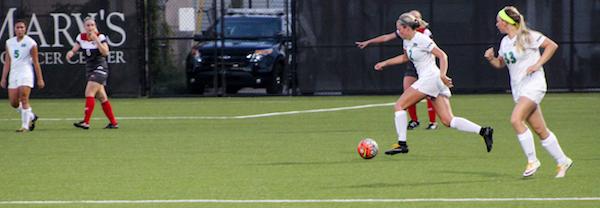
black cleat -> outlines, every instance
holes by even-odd
[[[415,121],[411,120],[408,122],[407,129],[410,130],[414,129],[420,125],[420,122],[419,121]]]
[[[106,129],[118,129],[119,128],[118,124],[114,124],[110,123],[105,127],[103,128]]]
[[[388,155],[393,155],[398,154],[400,153],[405,154],[409,152],[408,146],[406,145],[401,145],[395,144],[393,149],[392,149],[385,151],[385,154]]]
[[[83,121],[79,121],[81,122],[73,123],[73,124],[75,127],[87,130],[88,128],[89,130],[89,124],[88,124]]]
[[[493,128],[489,127],[482,127],[479,133],[483,138],[485,142],[486,146],[487,152],[489,152],[492,150],[493,140]]]
[[[434,130],[438,128],[437,124],[435,123],[430,123],[426,129],[427,130]]]
[[[29,131],[33,131],[35,128],[35,123],[38,119],[39,118],[38,116],[34,114],[34,118],[30,121],[30,124],[28,129]]]

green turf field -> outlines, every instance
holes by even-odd
[[[111,100],[116,116],[121,117],[119,130],[101,129],[107,123],[100,105],[96,104],[91,130],[75,129],[71,124],[82,116],[84,99],[32,99],[33,109],[41,118],[35,131],[21,134],[13,132],[19,127],[18,115],[3,99],[4,107],[0,108],[0,207],[365,207],[600,207],[600,200],[582,201],[559,201],[375,202],[233,203],[228,202],[164,203],[155,202],[127,204],[111,203],[105,200],[298,200],[363,199],[428,199],[521,198],[600,197],[600,98],[600,94],[552,94],[547,95],[542,104],[547,123],[557,136],[564,150],[576,163],[565,179],[554,179],[555,163],[536,140],[536,148],[542,166],[535,176],[526,180],[521,177],[526,161],[508,120],[514,103],[509,95],[456,95],[451,99],[455,115],[462,116],[482,125],[492,125],[495,129],[495,145],[492,153],[486,153],[481,137],[444,127],[434,131],[425,130],[423,125],[407,134],[411,152],[406,155],[389,156],[381,154],[371,160],[362,160],[355,151],[360,138],[370,137],[378,142],[381,150],[387,149],[396,141],[392,106],[239,119],[232,116],[353,106],[394,102],[398,96],[293,97],[219,98],[127,99]],[[48,201],[73,201],[98,200],[105,204],[48,204]],[[418,111],[422,122],[427,120],[426,105],[420,102]],[[15,204],[14,201],[46,201],[41,204]],[[209,116],[225,116],[232,119],[217,119]]]

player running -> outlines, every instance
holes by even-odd
[[[362,49],[373,43],[380,43],[387,42],[393,40],[397,38],[401,39],[402,38],[398,35],[398,31],[387,34],[381,35],[377,37],[364,41],[356,42],[357,46]],[[409,62],[405,71],[403,81],[403,89],[405,90],[409,88],[418,78],[417,71],[413,63]],[[422,19],[421,13],[417,10],[413,10],[409,12],[419,20],[419,28],[415,29],[419,32],[422,33],[431,38],[433,33],[427,28],[428,23]],[[432,130],[437,129],[436,118],[436,114],[431,100],[427,98],[427,103],[429,119],[429,125],[425,128],[428,130]],[[420,125],[416,110],[416,104],[408,107],[408,112],[411,119],[408,123],[407,127],[409,130],[414,129]]]
[[[117,129],[118,125],[117,121],[113,113],[112,108],[105,90],[105,87],[109,73],[109,69],[106,59],[109,53],[109,48],[104,34],[100,34],[97,29],[95,20],[89,17],[85,19],[85,33],[80,33],[76,39],[77,41],[71,50],[67,54],[67,59],[71,59],[77,51],[82,50],[85,57],[86,65],[86,76],[88,80],[85,91],[86,100],[84,114],[84,120],[73,124],[76,127],[84,129],[89,129],[90,125],[90,119],[94,109],[95,102],[94,98],[97,98],[101,103],[103,111],[110,122],[104,129]]]
[[[15,32],[16,36],[11,38],[6,41],[6,51],[4,67],[0,83],[2,88],[8,88],[8,94],[10,105],[18,110],[16,111],[21,114],[21,127],[15,131],[22,132],[33,131],[35,127],[35,123],[38,118],[33,112],[29,102],[29,98],[31,90],[34,86],[34,71],[36,76],[37,86],[41,89],[45,86],[38,58],[38,49],[36,41],[26,34],[27,26],[25,20],[16,20],[15,25]]]
[[[379,71],[388,66],[405,63],[409,61],[413,62],[417,71],[419,79],[406,90],[402,94],[395,104],[395,124],[398,137],[398,142],[393,149],[386,151],[385,154],[392,155],[400,153],[408,153],[409,149],[406,141],[407,137],[407,115],[406,108],[412,105],[426,97],[430,97],[441,121],[446,126],[458,129],[458,130],[480,134],[483,138],[488,152],[492,151],[493,139],[493,129],[490,127],[482,127],[464,118],[454,116],[451,109],[449,98],[451,94],[449,87],[452,87],[452,81],[446,74],[448,66],[448,59],[446,53],[439,48],[432,39],[425,35],[416,31],[420,24],[417,18],[407,12],[400,16],[396,24],[398,34],[403,40],[403,44],[404,54],[386,60],[378,63],[373,67]],[[438,58],[440,62],[440,67],[437,66],[435,58]]]
[[[507,65],[511,81],[511,87],[513,98],[516,104],[511,115],[511,122],[528,162],[523,176],[528,177],[533,175],[541,165],[536,155],[533,135],[525,123],[526,122],[532,127],[541,140],[542,146],[550,153],[557,163],[557,171],[556,178],[563,178],[574,162],[566,156],[560,146],[556,137],[546,126],[540,104],[547,90],[547,85],[543,65],[552,57],[558,47],[556,43],[542,34],[527,28],[524,18],[515,7],[508,6],[498,12],[496,26],[500,32],[507,35],[501,41],[498,57],[495,57],[493,47],[486,50],[484,56],[494,68],[502,69]],[[545,50],[540,56],[540,48]]]

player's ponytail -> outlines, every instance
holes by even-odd
[[[420,21],[416,17],[409,13],[405,13],[401,15],[400,15],[398,19],[399,24],[402,25],[407,26],[413,29],[414,30],[420,27]]]
[[[516,46],[517,51],[521,52],[524,51],[525,46],[530,44],[531,43],[530,34],[530,30],[526,25],[526,23],[523,16],[515,7],[511,6],[508,6],[504,8],[504,9],[506,13],[509,17],[515,21],[514,25],[517,29]]]

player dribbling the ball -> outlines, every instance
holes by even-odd
[[[453,87],[451,79],[446,74],[448,67],[448,58],[445,52],[440,49],[431,38],[415,30],[420,26],[417,18],[408,13],[404,13],[398,19],[396,25],[399,35],[403,40],[403,44],[404,54],[394,57],[378,63],[374,66],[375,70],[380,71],[389,66],[405,63],[409,61],[413,62],[417,70],[418,76],[418,80],[405,90],[395,104],[395,124],[398,137],[398,144],[392,149],[386,151],[385,154],[392,155],[400,153],[408,153],[407,136],[407,108],[426,97],[430,97],[441,121],[446,126],[450,127],[463,131],[482,135],[488,152],[492,151],[493,137],[493,129],[490,127],[482,127],[464,118],[453,116],[449,98],[451,94],[449,87]],[[435,57],[440,60],[440,67],[437,66]]]

